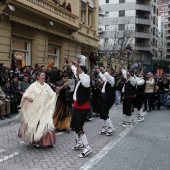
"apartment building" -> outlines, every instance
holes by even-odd
[[[131,64],[136,63],[142,63],[144,68],[149,69],[152,61],[157,58],[157,52],[158,30],[158,22],[157,17],[158,9],[157,0],[99,0],[99,4],[101,11],[104,16],[99,18],[99,27],[102,28],[105,33],[100,40],[100,50],[103,52],[107,51],[108,55],[116,56],[122,60],[127,60],[126,49],[126,45],[130,44],[132,51],[130,59]],[[121,55],[122,51],[124,53]]]
[[[81,54],[88,56],[91,50],[96,51],[98,50],[98,13],[99,5],[98,0],[66,0],[66,3],[70,3],[72,10],[71,12],[62,7],[58,5],[54,4],[52,0],[0,0],[0,63],[4,63],[10,66],[11,64],[12,56],[14,56],[19,66],[30,65],[34,66],[35,63],[45,64],[53,64],[59,67],[63,66],[64,62],[63,56],[68,56],[74,59],[77,56]],[[59,0],[61,5],[65,0]]]
[[[164,22],[162,24],[161,36],[163,40],[162,43],[163,41],[164,46],[165,54],[162,56],[168,60],[170,59],[170,1],[168,0],[158,0],[158,12],[159,18],[162,18],[159,20],[163,20]],[[165,40],[164,37],[164,33],[165,35]],[[165,31],[162,31],[163,30]]]

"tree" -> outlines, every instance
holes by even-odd
[[[169,66],[170,62],[169,64],[166,60],[160,60],[158,61],[154,61],[153,64],[153,68],[154,70],[152,71],[156,72],[157,69],[164,69],[162,70],[166,73],[169,73],[170,71]]]
[[[134,43],[135,36],[135,29],[134,25],[131,25],[131,17],[127,17],[125,18],[124,19],[123,24],[119,24],[118,22],[118,18],[113,19],[112,24],[107,32],[105,32],[105,34],[100,37],[100,50],[103,51],[109,51],[110,54],[117,54],[117,56],[120,60],[124,60],[125,58],[126,51],[126,47],[129,43],[133,49],[135,42]]]

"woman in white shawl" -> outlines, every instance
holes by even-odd
[[[21,109],[20,113],[21,123],[18,136],[24,141],[29,143],[34,144],[35,147],[39,148],[42,146],[46,146],[53,147],[53,145],[56,141],[55,132],[54,133],[53,115],[55,110],[55,106],[58,95],[53,91],[49,85],[44,82],[45,80],[45,73],[39,70],[36,74],[37,81],[30,85],[29,87],[23,95],[21,102]]]

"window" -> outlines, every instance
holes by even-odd
[[[119,0],[119,3],[125,3],[125,0]]]
[[[164,13],[161,13],[161,16],[164,16]]]
[[[105,17],[109,17],[109,12],[105,12]]]
[[[105,25],[105,30],[109,30],[109,25]]]
[[[124,30],[125,28],[125,24],[119,24],[119,30]]]
[[[59,66],[59,47],[51,44],[49,44],[48,47],[48,64],[51,65],[55,65]]]
[[[89,9],[88,12],[88,24],[91,28],[92,26],[92,18],[93,14],[92,10]]]
[[[165,6],[161,7],[161,10],[167,10],[168,8],[168,6]]]
[[[30,40],[19,37],[12,37],[12,52],[14,55],[16,59],[17,63],[19,67],[22,67],[26,65],[30,65],[31,61],[31,47],[30,49],[31,45],[31,41]]]
[[[81,12],[81,19],[83,24],[85,24],[86,16],[86,3],[82,1]]]
[[[109,0],[106,0],[106,3],[109,3]]]
[[[163,21],[168,22],[168,18],[164,18],[166,19]]]
[[[167,11],[165,14],[165,16],[169,15]]]
[[[105,43],[108,43],[108,38],[105,38]]]
[[[125,15],[125,10],[121,11],[119,11],[119,17],[124,17]]]

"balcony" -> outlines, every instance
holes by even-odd
[[[136,24],[138,24],[149,25],[150,27],[151,23],[150,18],[148,17],[137,16],[136,19]]]
[[[169,51],[170,47],[170,46],[166,46],[166,50],[167,48]]]
[[[150,3],[143,2],[141,1],[137,1],[136,4],[136,9],[139,10],[146,11],[150,12],[151,11],[150,8]]]
[[[149,51],[150,53],[151,47],[150,49],[149,45],[141,43],[136,43],[136,50],[145,51]]]
[[[71,28],[75,30],[78,30],[79,26],[79,18],[75,15],[64,9],[54,4],[49,1],[45,0],[10,0],[10,4],[11,3],[15,6],[23,10],[24,8],[24,10],[32,12],[33,15],[38,15],[45,18],[50,19],[51,19],[57,23],[58,24],[64,25]],[[23,14],[24,16],[24,13]]]
[[[170,43],[170,39],[167,39],[166,42],[169,43]]]
[[[135,37],[138,38],[150,39],[151,38],[151,34],[148,32],[138,32],[137,30],[136,35]]]

